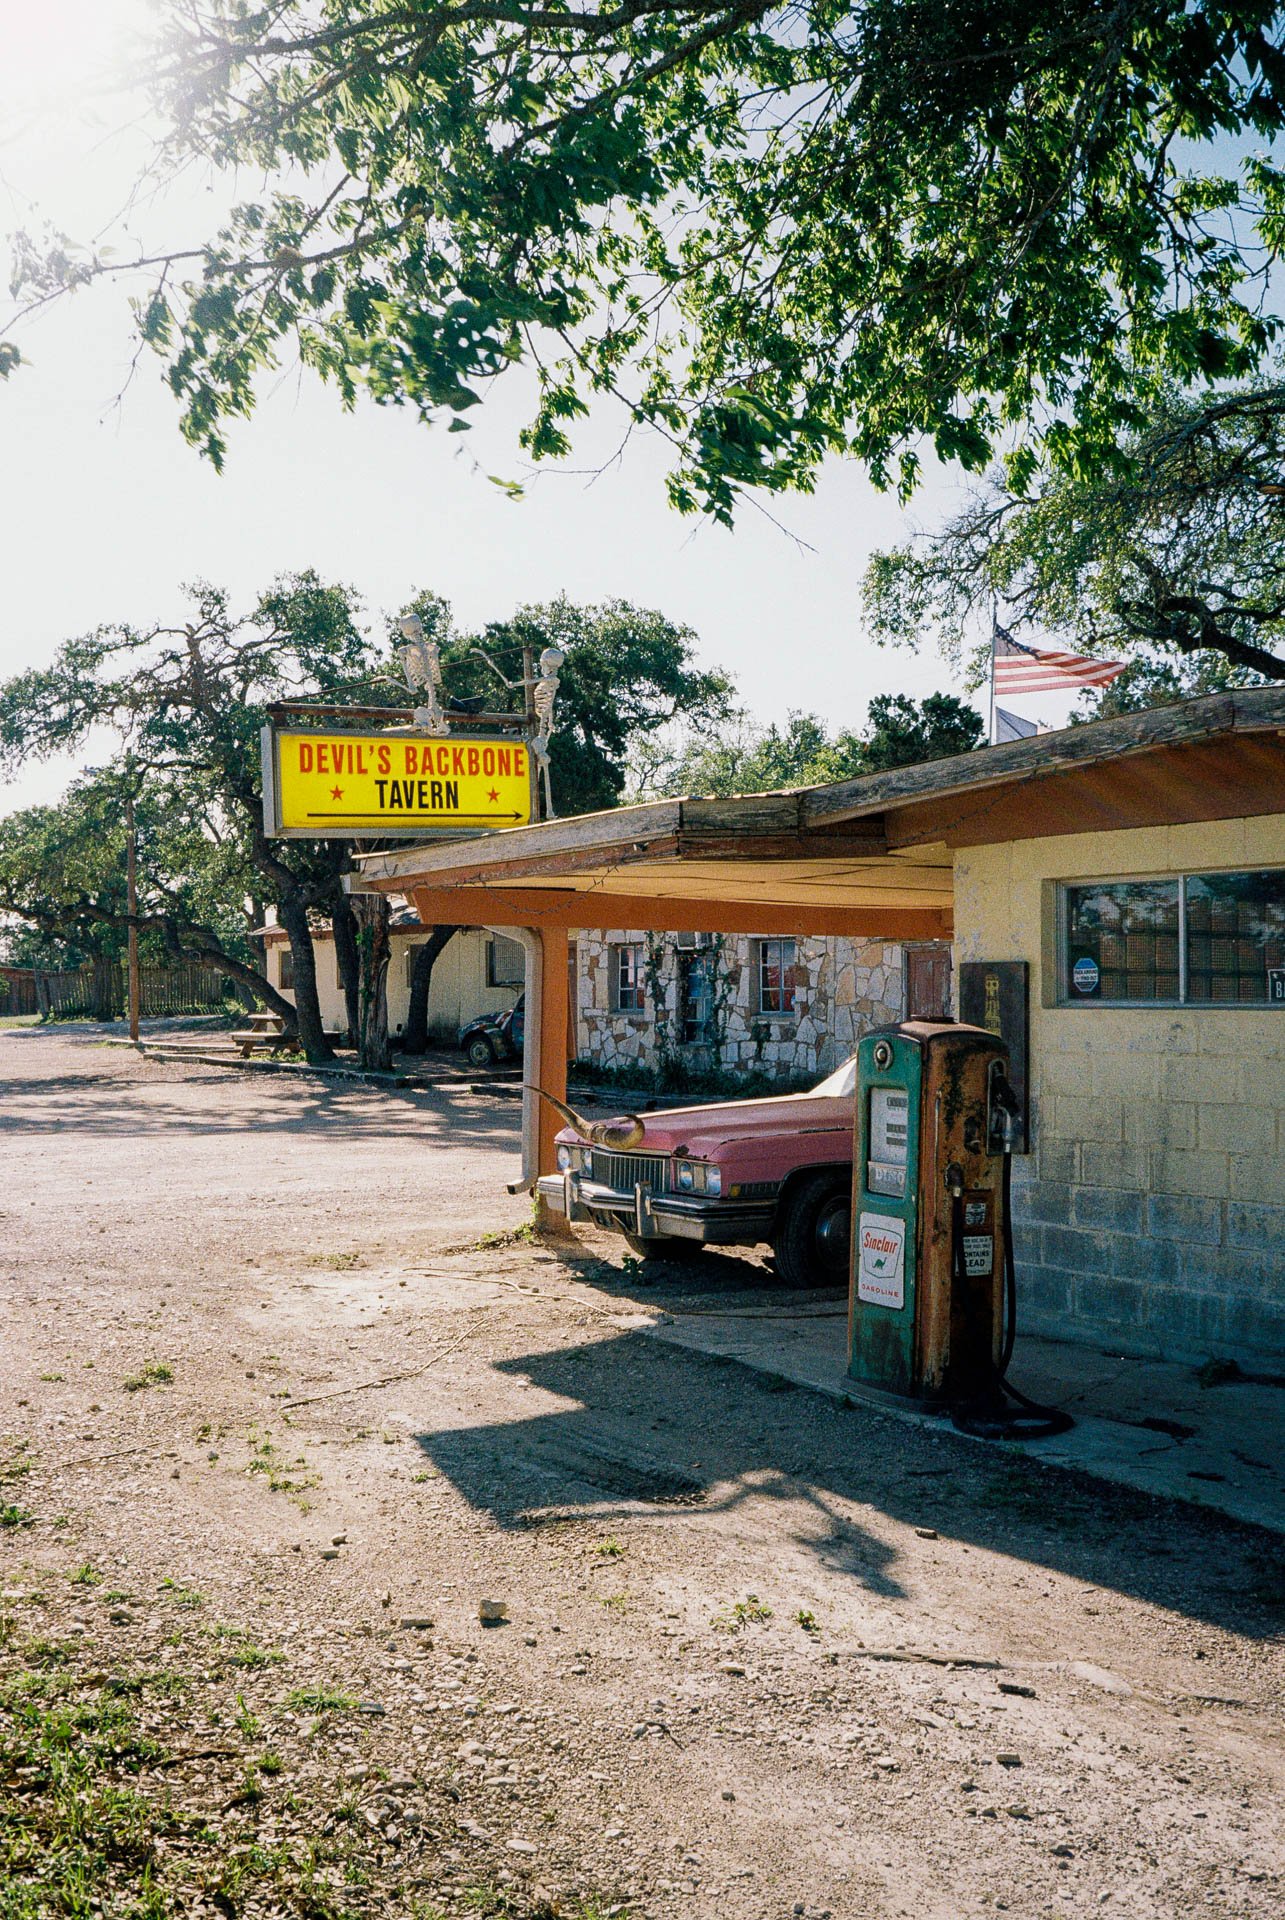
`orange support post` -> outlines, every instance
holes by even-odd
[[[540,1010],[537,1060],[528,1060],[528,1070],[535,1068],[534,1079],[543,1090],[565,1101],[567,1088],[569,939],[566,927],[545,927],[535,931],[541,946]],[[537,1171],[541,1174],[556,1172],[554,1137],[564,1123],[546,1101],[540,1101],[537,1125]]]

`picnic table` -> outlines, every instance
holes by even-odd
[[[233,1032],[231,1037],[234,1045],[238,1047],[243,1059],[249,1059],[256,1050],[275,1052],[296,1044],[293,1036],[287,1036],[283,1016],[271,1011],[259,1011],[248,1015],[245,1027]]]

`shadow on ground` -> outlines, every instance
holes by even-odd
[[[497,1424],[419,1434],[422,1450],[474,1506],[506,1528],[530,1528],[579,1514],[600,1520],[644,1509],[654,1519],[681,1510],[687,1523],[768,1498],[790,1503],[800,1514],[792,1533],[798,1547],[874,1595],[896,1598],[904,1592],[896,1550],[860,1517],[862,1507],[963,1542],[1255,1638],[1270,1637],[1285,1625],[1285,1569],[1275,1537],[1183,1504],[1149,1497],[1026,1458],[1016,1449],[989,1451],[948,1433],[933,1437],[860,1406],[850,1407],[729,1361],[664,1345],[639,1332],[623,1331],[617,1337],[499,1362],[496,1367],[575,1404],[564,1410]]]

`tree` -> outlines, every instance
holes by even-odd
[[[340,894],[340,876],[350,857],[347,843],[269,840],[263,825],[259,730],[274,699],[315,694],[385,703],[392,697],[379,661],[358,626],[352,594],[305,572],[276,582],[246,615],[233,615],[226,594],[206,584],[192,589],[193,611],[184,623],[141,628],[112,624],[65,644],[49,667],[27,671],[0,685],[0,768],[75,746],[95,725],[113,728],[142,769],[203,781],[222,830],[236,842],[242,862],[262,879],[289,936],[295,971],[295,1005],[282,1001],[312,1062],[331,1057],[319,1010],[310,914],[329,911]]]
[[[187,0],[149,72],[168,130],[155,172],[197,163],[276,183],[235,206],[218,232],[161,255],[77,248],[60,235],[19,240],[14,278],[31,306],[104,274],[140,274],[138,330],[163,356],[188,439],[221,462],[229,422],[252,411],[257,387],[291,346],[353,405],[359,391],[464,429],[484,383],[517,361],[535,369],[540,401],[524,442],[535,458],[560,455],[594,394],[610,393],[675,447],[672,502],[728,520],[744,488],[809,488],[827,454],[857,454],[880,480],[915,485],[921,443],[977,472],[1013,437],[1011,477],[1023,486],[1039,448],[1068,475],[1118,464],[1121,431],[1138,425],[1137,381],[1201,386],[1253,373],[1277,331],[1269,279],[1285,215],[1285,174],[1269,151],[1282,126],[1285,70],[1276,0],[1115,0],[800,0],[634,0],[564,9],[528,0],[278,0]],[[15,348],[0,345],[0,374],[14,372]]]
[[[454,925],[437,925],[430,930],[429,938],[415,947],[411,976],[408,1009],[401,1040],[401,1051],[419,1055],[428,1048],[428,1006],[434,967],[441,953],[460,928]]]
[[[918,703],[903,695],[883,695],[872,698],[869,709],[870,730],[863,740],[864,760],[862,771],[873,772],[955,756],[981,746],[986,732],[982,718],[973,707],[949,694],[933,694]]]
[[[96,1015],[112,1019],[119,1011],[119,977],[129,924],[125,877],[125,796],[133,794],[139,850],[139,892],[136,922],[142,958],[200,960],[284,1013],[294,1013],[250,959],[246,917],[236,906],[246,889],[238,851],[218,830],[211,795],[170,776],[139,777],[136,769],[117,764],[77,780],[58,804],[24,810],[0,819],[0,912],[14,916],[45,944],[44,964],[93,965]]]
[[[1104,712],[1224,685],[1285,677],[1285,384],[1251,386],[1225,395],[1218,409],[1175,393],[1164,396],[1130,444],[1127,468],[1072,477],[1044,469],[1027,492],[1012,489],[1000,474],[937,531],[873,559],[866,575],[866,603],[877,638],[915,643],[934,632],[955,655],[975,645],[974,673],[984,669],[995,606],[1009,629],[1049,629],[1070,647],[1131,661],[1129,672],[1105,695]]]
[[[561,596],[551,602],[519,608],[509,619],[489,624],[479,636],[457,630],[449,604],[433,593],[419,593],[409,603],[440,646],[448,695],[493,709],[520,706],[523,651],[528,650],[536,662],[546,646],[564,650],[550,759],[555,806],[561,816],[616,806],[625,788],[629,760],[643,742],[681,719],[693,727],[719,724],[732,711],[732,683],[724,673],[696,666],[697,635],[657,612],[617,600],[582,607]]]
[[[897,766],[915,764],[968,751],[981,744],[985,727],[977,710],[950,695],[934,694],[918,704],[902,695],[875,696],[870,702],[868,727],[864,735],[842,729],[831,736],[817,715],[791,712],[784,727],[755,728],[743,723],[728,737],[712,742],[689,737],[682,751],[652,781],[652,791],[674,794],[731,795],[822,784]]]

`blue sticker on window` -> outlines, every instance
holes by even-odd
[[[1075,960],[1071,972],[1071,979],[1074,989],[1079,993],[1087,995],[1094,993],[1098,988],[1100,973],[1097,962],[1091,956],[1081,956]]]

